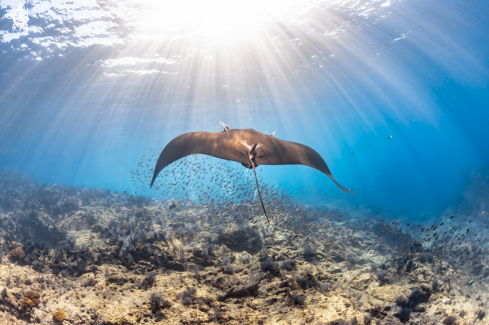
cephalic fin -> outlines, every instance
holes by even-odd
[[[231,128],[229,126],[224,123],[220,121],[218,122],[223,126],[224,130],[225,133],[227,131]]]
[[[251,147],[249,151],[250,159],[254,159],[254,158],[256,154],[257,145],[259,144],[255,143],[254,143]]]

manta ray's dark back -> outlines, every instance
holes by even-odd
[[[231,129],[223,124],[225,131],[216,133],[208,132],[196,132],[186,133],[176,137],[168,143],[161,153],[156,164],[151,184],[151,187],[159,173],[168,165],[186,156],[193,154],[203,154],[223,159],[239,162],[248,167],[263,165],[282,165],[299,164],[311,167],[316,169],[328,176],[336,185],[346,192],[353,193],[342,186],[334,179],[324,159],[313,149],[303,144],[285,141],[278,139],[274,136],[258,132],[252,129]]]

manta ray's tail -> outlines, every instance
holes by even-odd
[[[256,183],[260,199],[263,210],[267,219],[268,224],[270,225],[270,222],[267,214],[265,208],[262,198],[261,193],[259,188],[259,184],[257,178],[255,167],[255,163],[254,161],[256,154],[257,143],[254,143],[251,147],[248,154],[249,156],[249,160],[251,164],[253,170]]]
[[[259,186],[255,169],[255,165],[253,161],[251,159],[251,162],[253,169],[254,174],[257,187],[261,203],[263,210],[267,219],[268,224],[270,225],[269,219],[266,212],[262,198],[261,193],[259,187]]]

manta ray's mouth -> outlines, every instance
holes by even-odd
[[[241,163],[244,167],[249,169],[253,169],[253,166],[250,164]],[[256,168],[258,165],[255,165]]]

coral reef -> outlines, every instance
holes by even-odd
[[[380,220],[362,212],[357,214],[315,210],[301,205],[276,188],[263,185],[263,193],[270,210],[271,227],[260,213],[260,207],[249,203],[209,202],[201,203],[182,199],[171,209],[175,199],[160,201],[122,193],[54,185],[40,185],[23,174],[0,172],[0,324],[52,324],[53,320],[75,324],[174,324],[178,323],[289,324],[484,324],[486,317],[488,266],[484,220],[476,220],[469,225],[464,218],[449,218],[427,224]]]

